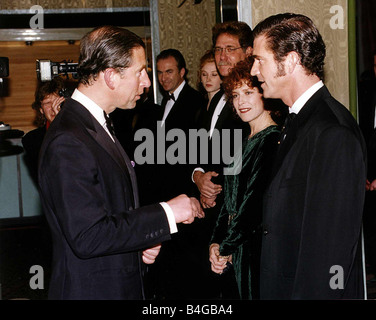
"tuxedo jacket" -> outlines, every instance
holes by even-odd
[[[206,107],[204,98],[198,91],[194,89],[186,82],[174,104],[167,116],[164,125],[167,133],[170,129],[179,128],[185,131],[197,128],[198,115],[201,110]],[[166,104],[169,98],[165,95],[162,100],[161,105],[161,110],[158,121],[162,120]]]
[[[140,251],[170,238],[167,218],[160,204],[156,204],[139,208],[136,178],[132,165],[118,141],[114,143],[103,128],[84,106],[72,99],[67,99],[62,110],[55,119],[47,132],[42,146],[39,163],[39,180],[42,203],[52,233],[53,243],[53,254],[52,273],[49,294],[49,299],[142,299],[142,263]]]
[[[37,184],[37,176],[38,160],[39,154],[44,137],[46,133],[46,126],[42,126],[30,131],[22,137],[22,144],[24,148],[24,157],[26,165],[31,176],[33,180]]]
[[[154,202],[154,200],[165,201],[181,194],[189,194],[191,187],[191,178],[192,166],[189,162],[189,129],[197,129],[197,121],[199,112],[205,107],[204,97],[201,94],[186,83],[175,102],[166,119],[162,128],[157,122],[162,120],[167,99],[165,96],[162,101],[160,111],[154,130],[163,130],[165,134],[164,139],[164,146],[157,138],[157,133],[154,134],[155,138],[155,166],[147,166],[148,175],[142,174],[149,181],[150,197],[149,202]],[[173,132],[174,129],[178,129],[185,135],[181,137],[173,137],[174,141],[167,141],[168,134]],[[174,154],[179,163],[171,163],[171,156],[168,152],[172,150],[175,146],[179,146]],[[164,153],[165,163],[160,163],[157,157],[157,153]]]
[[[374,76],[370,78],[365,80],[359,83],[358,105],[359,125],[361,129],[365,139],[367,145],[368,165],[368,172],[367,176],[371,183],[376,177],[376,133],[374,121],[375,121],[376,93],[376,79]]]
[[[312,96],[294,119],[285,139],[280,146],[276,162],[277,170],[264,196],[263,237],[261,264],[261,299],[352,299],[363,298],[364,290],[363,285],[361,251],[361,235],[362,213],[365,190],[366,169],[365,146],[360,130],[350,112],[330,95],[325,85]],[[341,288],[332,285],[335,281]]]

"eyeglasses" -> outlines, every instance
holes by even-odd
[[[223,50],[224,50],[226,54],[231,54],[235,51],[243,47],[241,47],[241,46],[236,48],[232,47],[224,47],[226,48],[218,47],[214,47],[213,50],[214,54],[218,55],[222,54]]]

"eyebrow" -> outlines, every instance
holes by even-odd
[[[157,72],[161,72],[159,73],[166,72],[170,72],[174,70],[172,69],[168,69],[166,70],[162,71],[164,70],[157,70]]]

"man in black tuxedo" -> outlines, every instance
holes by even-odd
[[[43,143],[39,163],[39,181],[42,204],[52,232],[53,244],[53,267],[49,293],[49,299],[143,299],[143,279],[144,264],[153,263],[160,250],[160,243],[170,238],[170,234],[176,232],[176,222],[191,223],[201,212],[197,199],[181,195],[169,201],[140,207],[135,173],[127,155],[114,135],[108,116],[115,108],[128,109],[134,108],[145,88],[151,86],[146,70],[145,45],[137,35],[123,28],[106,26],[94,29],[81,40],[78,70],[79,85],[50,126]]]
[[[359,91],[358,95],[359,117],[359,124],[365,139],[367,146],[367,156],[368,160],[367,167],[367,171],[366,194],[364,210],[364,232],[365,252],[366,262],[370,265],[369,272],[375,276],[376,276],[376,191],[376,122],[375,118],[376,98],[376,52],[374,52],[373,59],[373,69],[365,71],[362,75],[358,87]]]
[[[311,20],[306,16],[286,13],[270,17],[259,23],[254,30],[254,42],[253,53],[255,61],[250,74],[261,80],[265,98],[279,98],[290,107],[290,121],[282,132],[280,148],[275,163],[276,169],[264,198],[264,234],[261,261],[261,299],[364,299],[364,284],[361,248],[361,234],[366,175],[366,153],[364,140],[356,121],[345,107],[332,97],[322,81],[324,71],[325,45],[319,32]]]
[[[148,201],[152,201],[154,196],[160,199],[167,199],[177,194],[191,192],[191,178],[192,167],[189,162],[189,129],[197,129],[198,116],[201,110],[205,108],[205,101],[203,96],[189,85],[186,79],[187,71],[185,60],[181,52],[175,49],[165,49],[157,56],[156,60],[158,80],[163,96],[160,111],[156,120],[154,129],[155,145],[155,165],[144,165],[138,170],[142,170],[144,179],[142,183],[144,188],[148,186],[154,192],[148,195]],[[171,240],[165,243],[155,264],[149,267],[148,279],[149,297],[155,299],[193,299],[200,296],[200,283],[194,271],[196,258],[196,252],[192,245],[190,229],[183,226],[178,226],[179,232],[172,236]],[[175,154],[177,162],[171,158],[172,154],[168,150],[179,143],[179,153],[184,149],[185,153],[182,158]],[[182,137],[173,137],[174,142],[166,138],[176,130],[183,135],[184,141],[178,139]],[[165,140],[163,144],[158,140],[158,132],[164,132]],[[160,163],[157,154],[164,153],[165,163]],[[190,260],[188,265],[185,259]]]
[[[183,192],[187,193],[191,188],[190,180],[192,167],[189,163],[189,139],[189,129],[197,129],[198,125],[198,114],[206,107],[204,98],[200,93],[189,85],[186,77],[188,72],[185,60],[181,52],[175,49],[168,49],[163,51],[158,55],[156,60],[158,80],[163,94],[163,99],[157,125],[167,134],[173,130],[178,129],[182,131],[187,139],[186,158],[184,163],[170,164],[171,159],[168,159],[168,154],[166,151],[166,163],[162,164],[158,163],[158,169],[159,175],[170,181],[169,185],[155,192],[161,192],[162,199],[165,197],[169,198],[177,193]],[[165,151],[175,142],[166,141]]]

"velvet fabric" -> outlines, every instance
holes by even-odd
[[[263,194],[268,183],[271,170],[271,165],[277,151],[280,132],[277,126],[270,126],[248,139],[243,140],[242,156],[235,157],[232,167],[241,166],[241,172],[236,175],[226,175],[224,181],[224,202],[214,230],[211,242],[220,244],[220,255],[225,256],[231,255],[239,291],[241,299],[259,299],[259,272],[261,244],[262,202]]]

